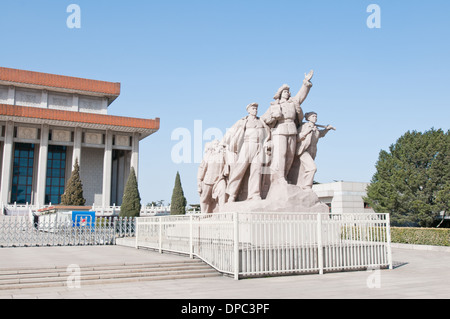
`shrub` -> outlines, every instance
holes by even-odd
[[[450,229],[426,228],[415,228],[391,227],[391,243],[398,243],[411,244],[422,245],[445,246],[450,246]]]

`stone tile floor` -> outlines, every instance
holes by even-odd
[[[0,299],[163,299],[228,299],[232,300],[255,299],[446,299],[450,298],[450,253],[443,251],[427,251],[399,248],[393,248],[394,270],[375,270],[291,276],[248,279],[236,281],[229,277],[217,277],[207,278],[140,282],[87,286],[76,288],[58,287],[0,291]],[[62,266],[72,264],[83,265],[117,263],[155,262],[184,259],[188,257],[169,254],[161,254],[151,251],[118,246],[94,247],[82,247],[32,248],[0,249],[0,268],[58,265]]]

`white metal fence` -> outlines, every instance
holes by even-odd
[[[104,217],[96,218],[92,220],[88,217],[81,220],[73,221],[60,215],[53,214],[39,217],[31,220],[29,216],[0,216],[0,248],[15,247],[59,246],[96,245],[114,245],[116,237],[133,237],[135,234],[135,218],[124,218]]]
[[[136,248],[143,247],[164,251],[177,252],[199,257],[221,272],[232,275],[235,279],[254,276],[306,273],[360,269],[372,267],[392,267],[390,244],[389,214],[310,214],[288,213],[225,213],[204,215],[151,217],[142,217],[137,219],[136,228]]]
[[[26,204],[18,204],[16,203],[8,205],[3,204],[3,202],[0,202],[0,216],[4,215],[11,216],[24,216],[28,215],[30,210],[35,212],[41,209],[46,208],[53,207],[52,204],[42,206]],[[171,210],[171,206],[155,206],[142,206],[140,212],[140,217],[149,217],[158,216],[169,215]],[[93,204],[90,210],[96,212],[96,216],[109,217],[115,216],[119,216],[121,207],[116,205],[110,206],[96,206]],[[186,207],[186,214],[200,214],[200,211],[192,208]]]

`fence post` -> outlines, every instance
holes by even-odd
[[[113,220],[113,243],[111,244],[115,245],[116,238],[117,234],[116,235],[117,227],[117,219],[113,217],[112,216]]]
[[[387,255],[389,268],[391,271],[393,268],[392,254],[391,247],[391,241],[390,222],[390,215],[388,212],[386,215],[386,231],[387,251],[388,257]]]
[[[139,219],[141,218],[136,218],[135,221],[135,238],[136,236],[135,244],[135,248],[138,249],[139,249],[138,241],[139,235],[139,231],[138,233],[139,227]]]
[[[239,257],[239,213],[235,212],[233,215],[234,221],[234,278],[235,280],[239,280],[239,266],[240,262]]]
[[[162,217],[159,217],[159,253],[162,254]]]
[[[321,213],[318,213],[317,216],[317,240],[318,258],[318,262],[319,274],[323,275],[323,267],[324,269],[323,262],[323,253],[322,234],[322,220]]]
[[[190,259],[193,259],[193,216],[191,215],[189,216],[190,222],[189,239],[189,243]]]

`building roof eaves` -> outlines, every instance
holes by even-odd
[[[0,115],[7,118],[28,119],[34,119],[40,122],[56,121],[59,123],[71,123],[71,126],[77,126],[92,125],[93,127],[100,126],[106,126],[122,128],[133,128],[138,130],[155,132],[159,130],[160,126],[160,118],[150,119],[145,119],[116,116],[90,113],[67,111],[12,105],[0,104]]]
[[[59,75],[23,70],[0,67],[0,81],[14,85],[15,83],[32,85],[32,86],[48,88],[55,88],[85,92],[99,93],[115,97],[119,96],[121,87],[120,83],[95,80]]]

